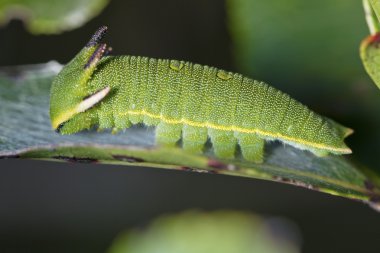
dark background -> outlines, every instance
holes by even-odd
[[[195,208],[207,210],[227,209],[247,210],[267,216],[282,216],[294,221],[299,227],[303,237],[302,252],[379,252],[380,224],[380,215],[364,204],[296,187],[270,182],[216,175],[199,174],[135,167],[59,163],[25,160],[0,160],[0,252],[105,252],[114,237],[122,230],[138,225],[142,225],[161,214]],[[34,36],[25,31],[20,21],[14,21],[0,29],[1,66],[40,63],[54,59],[62,63],[69,61],[82,47],[97,28],[104,24],[109,26],[108,44],[112,46],[115,54],[131,54],[165,58],[183,59],[231,70],[237,70],[233,62],[232,43],[228,30],[224,2],[216,0],[170,1],[131,1],[113,0],[103,13],[79,29],[59,35],[47,35]]]

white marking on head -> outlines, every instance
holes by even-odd
[[[103,99],[110,91],[111,90],[109,86],[108,86],[95,93],[89,97],[84,100],[77,106],[76,111],[79,113],[83,112],[87,110],[92,107]]]

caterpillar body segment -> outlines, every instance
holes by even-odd
[[[99,44],[99,37],[91,41],[56,77],[52,86],[50,112],[53,128],[64,134],[74,133],[95,125],[104,128],[124,129],[139,123],[156,127],[156,141],[159,145],[174,146],[181,140],[183,149],[195,153],[201,153],[208,139],[212,144],[214,152],[220,158],[235,158],[239,146],[242,155],[245,159],[256,162],[262,162],[264,151],[264,142],[270,140],[278,140],[298,148],[310,151],[317,155],[352,153],[350,149],[344,144],[343,139],[353,131],[331,120],[318,115],[285,94],[264,83],[253,80],[236,73],[227,72],[216,68],[183,61],[150,58],[135,56],[103,56],[106,49],[105,44]]]

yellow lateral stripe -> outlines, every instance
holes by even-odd
[[[138,111],[134,111],[130,110],[125,113],[120,113],[121,116],[130,115],[138,115],[147,116],[152,118],[159,119],[165,123],[174,124],[184,124],[197,127],[204,127],[209,128],[226,131],[233,131],[243,133],[254,133],[265,136],[277,139],[281,139],[290,141],[302,144],[306,146],[327,150],[339,152],[349,153],[353,152],[348,148],[338,148],[327,146],[324,144],[306,141],[302,139],[286,136],[279,133],[275,133],[258,129],[250,129],[238,127],[233,125],[231,126],[227,126],[219,125],[207,122],[204,123],[192,121],[184,118],[178,119],[168,118],[164,116],[151,113],[144,110]]]

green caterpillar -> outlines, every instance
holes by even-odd
[[[134,124],[143,123],[149,126],[156,126],[156,142],[160,145],[174,146],[182,138],[182,147],[188,152],[201,153],[209,137],[216,157],[229,159],[234,157],[239,143],[242,156],[248,161],[263,162],[264,144],[265,140],[277,140],[301,149],[310,151],[319,156],[330,154],[348,154],[352,151],[344,144],[343,139],[352,133],[351,129],[345,127],[331,120],[318,115],[285,94],[262,82],[255,81],[240,74],[228,72],[215,68],[183,61],[155,59],[136,56],[107,56],[109,50],[106,45],[100,43],[108,27],[102,26],[93,36],[84,48],[62,69],[53,82],[51,90],[50,115],[53,129],[62,134],[71,134],[97,125],[101,128],[125,129]]]

